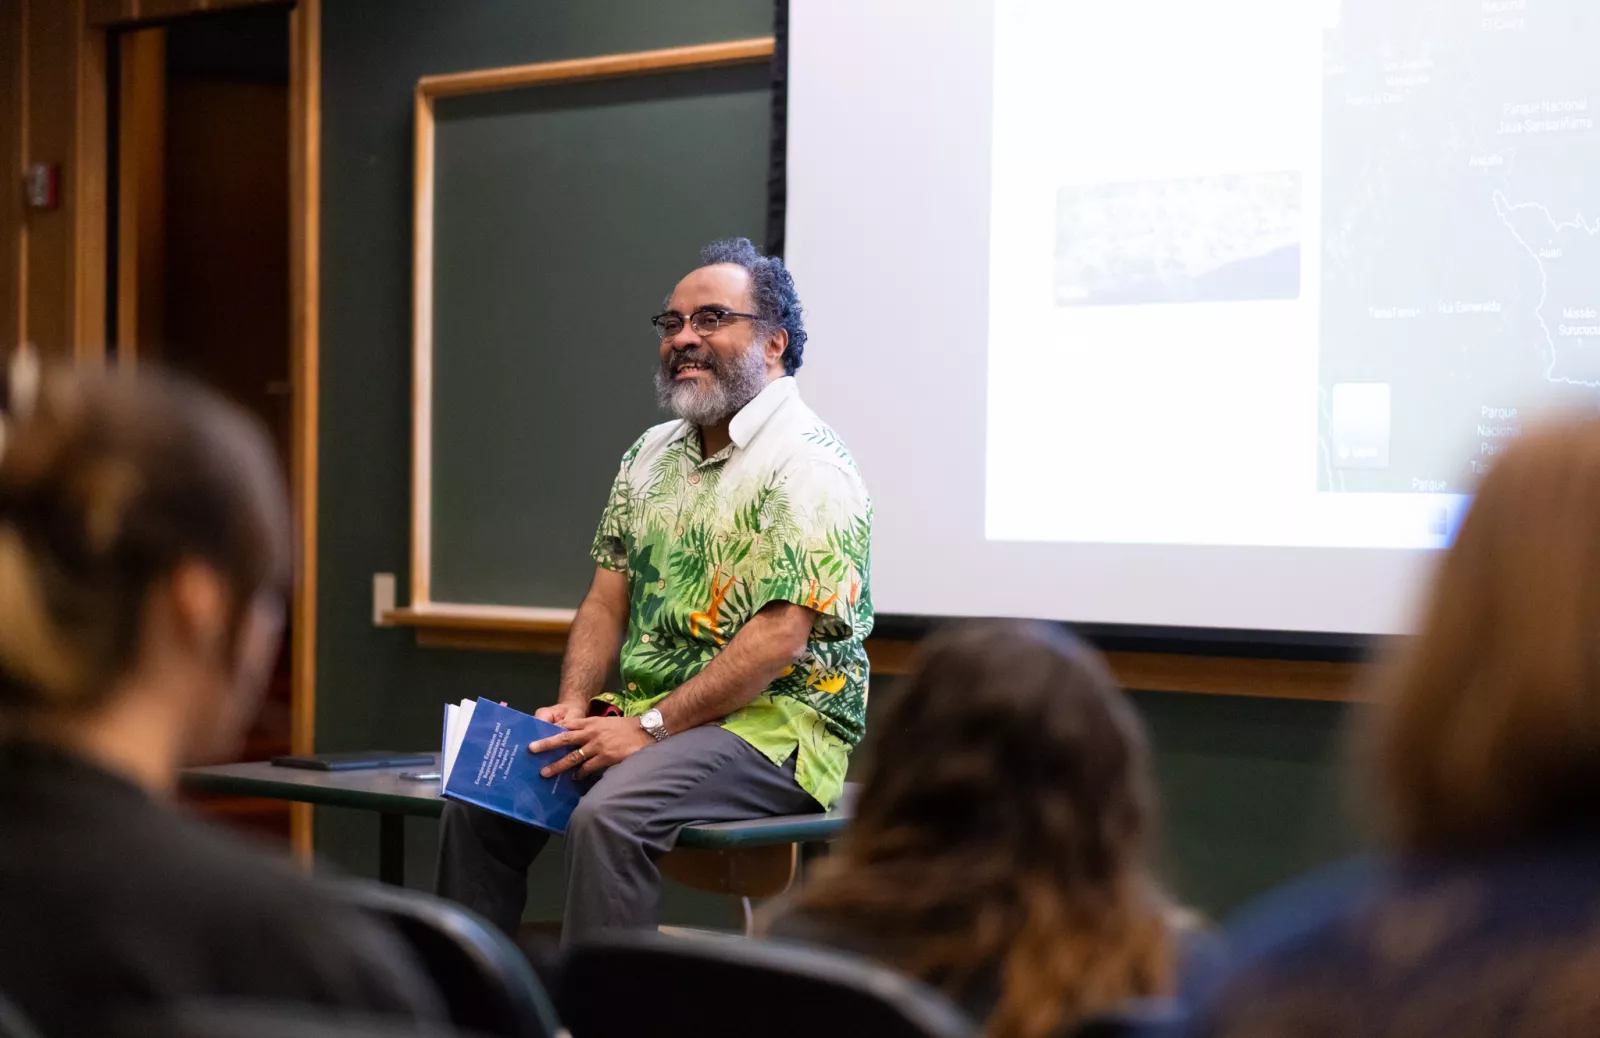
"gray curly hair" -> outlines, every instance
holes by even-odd
[[[803,320],[803,310],[792,278],[780,257],[764,255],[745,237],[715,240],[700,251],[700,265],[733,264],[744,268],[750,275],[754,310],[758,317],[758,331],[769,335],[780,327],[788,332],[788,344],[781,358],[786,374],[793,375],[803,363],[803,351],[807,337]]]

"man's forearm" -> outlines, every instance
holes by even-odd
[[[716,721],[753,701],[804,652],[814,614],[803,607],[785,604],[781,607],[764,609],[746,623],[723,650],[695,676],[664,699],[659,705],[666,731],[674,733]]]
[[[617,616],[612,607],[591,595],[585,599],[575,616],[570,630],[561,673],[558,702],[578,707],[586,711],[591,700],[603,690],[604,683],[613,661],[618,657],[627,622],[626,615]]]

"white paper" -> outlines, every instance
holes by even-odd
[[[447,719],[444,745],[442,749],[442,761],[440,783],[441,794],[449,780],[459,748],[471,721],[476,704],[476,699],[464,699],[457,705],[446,705]]]

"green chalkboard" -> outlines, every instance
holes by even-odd
[[[576,607],[592,575],[589,542],[622,453],[647,426],[661,420],[651,387],[659,343],[647,321],[708,240],[734,235],[763,238],[769,158],[770,65],[764,63],[438,98],[435,104],[434,306],[431,531],[431,597],[434,602],[551,607]]]

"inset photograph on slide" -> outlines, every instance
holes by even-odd
[[[1103,184],[1061,187],[1057,196],[1055,303],[1061,307],[1292,300],[1301,295],[1302,177],[1298,171],[1214,175],[1136,183]]]

